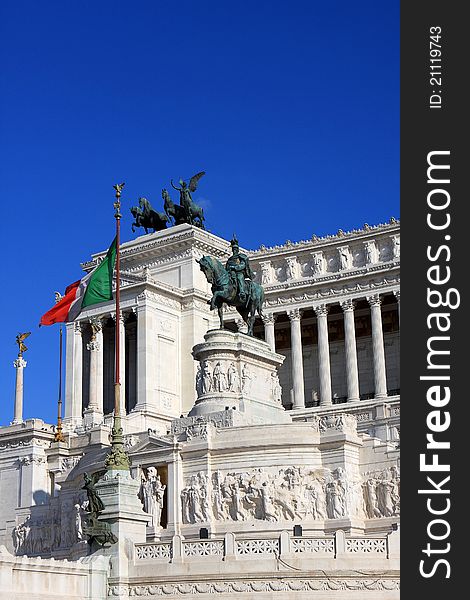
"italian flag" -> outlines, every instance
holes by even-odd
[[[70,322],[76,319],[80,312],[85,308],[89,306],[108,301],[113,299],[112,286],[112,281],[117,249],[116,244],[116,237],[109,248],[106,256],[103,260],[96,268],[81,279],[71,284],[66,288],[64,296],[48,311],[41,317],[40,324],[46,326],[61,322]]]

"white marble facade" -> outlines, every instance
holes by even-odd
[[[122,408],[126,445],[131,458],[134,492],[140,500],[138,522],[119,535],[130,537],[104,586],[109,597],[164,595],[170,597],[308,598],[313,597],[398,598],[399,446],[399,274],[400,248],[399,223],[392,219],[390,223],[335,235],[248,252],[256,280],[265,287],[264,317],[255,323],[255,340],[246,337],[234,311],[226,311],[227,333],[211,332],[219,323],[208,307],[209,287],[195,259],[207,254],[226,261],[230,243],[208,232],[184,224],[122,244],[121,349]],[[4,568],[14,573],[20,556],[48,571],[48,559],[66,559],[78,562],[72,577],[89,577],[83,564],[88,551],[81,520],[87,505],[82,473],[100,470],[109,438],[113,404],[112,392],[114,305],[110,303],[89,309],[67,327],[66,356],[65,443],[53,443],[53,427],[37,419],[16,422],[0,429],[0,578]],[[334,574],[338,569],[364,572],[359,581]],[[103,251],[82,266],[88,271],[102,258]],[[316,574],[309,563],[314,553]],[[111,479],[102,486],[114,490]]]

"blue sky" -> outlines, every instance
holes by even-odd
[[[38,318],[53,304],[53,294],[81,276],[80,263],[108,245],[114,234],[112,183],[125,180],[123,240],[133,239],[129,209],[141,195],[161,207],[160,189],[173,180],[206,170],[194,200],[204,203],[208,229],[230,240],[235,226],[241,245],[252,248],[308,238],[399,217],[399,2],[287,0],[258,1],[182,0],[73,2],[5,0],[0,6],[0,56],[3,79],[0,97],[1,235],[3,246],[2,326],[0,336],[0,425],[8,424],[13,415],[15,334],[31,330],[26,357],[24,416],[55,421],[58,364],[56,327],[37,329]]]

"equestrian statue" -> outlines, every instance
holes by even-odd
[[[220,322],[220,328],[224,329],[223,316],[223,304],[234,306],[248,327],[248,335],[253,336],[253,329],[257,313],[262,318],[262,307],[264,300],[264,291],[262,286],[253,281],[253,275],[247,254],[240,252],[238,241],[234,235],[231,241],[232,254],[228,259],[225,266],[217,259],[209,256],[204,256],[197,261],[206,278],[212,285],[212,297],[209,302],[211,311],[217,309]]]

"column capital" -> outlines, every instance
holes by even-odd
[[[94,342],[96,338],[96,335],[102,331],[102,325],[103,327],[102,318],[100,317],[91,317],[89,320],[92,330],[92,335],[91,342]]]
[[[394,290],[393,293],[397,300],[398,304],[400,304],[400,290]]]
[[[292,309],[287,311],[287,314],[291,322],[294,321],[300,320],[302,312],[301,311],[299,308],[294,308]]]
[[[121,310],[119,319],[121,324],[125,324],[125,323],[127,319],[127,314],[123,314],[125,313]],[[116,319],[116,311],[112,311],[111,313],[110,311],[110,317],[115,323]]]
[[[354,300],[350,299],[345,299],[347,300],[340,301],[340,305],[344,313],[345,312],[350,312],[354,311],[355,307],[356,304]]]
[[[75,333],[82,334],[82,327],[83,325],[81,321],[74,321],[73,324],[73,330]]]
[[[329,307],[325,304],[319,304],[321,305],[314,306],[313,309],[317,317],[322,317],[322,316],[326,317],[328,313],[329,309]]]
[[[368,296],[366,298],[368,302],[371,307],[375,306],[379,306],[382,304],[382,300],[379,294],[376,294]]]
[[[273,313],[263,313],[262,320],[265,325],[270,324],[274,324],[276,320],[276,315]]]
[[[88,343],[87,344],[87,349],[90,351],[98,351],[100,348],[100,343],[96,340],[92,340]]]
[[[23,357],[19,356],[13,363],[13,365],[16,369],[21,368],[25,368],[27,365],[27,361],[24,360]]]

